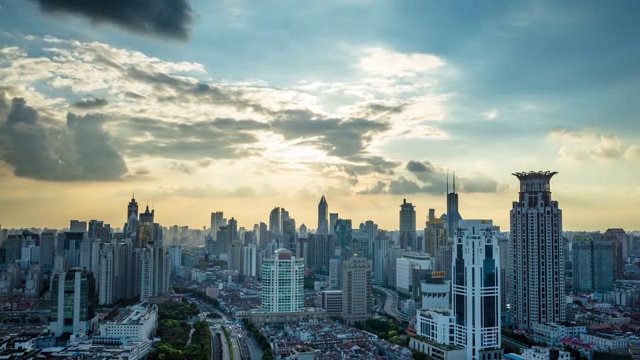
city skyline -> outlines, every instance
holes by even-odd
[[[553,180],[554,198],[563,205],[565,230],[601,230],[614,227],[637,230],[637,216],[630,210],[640,199],[640,133],[637,96],[639,50],[634,41],[640,27],[636,17],[640,4],[521,2],[462,4],[433,2],[333,1],[292,6],[279,2],[177,1],[165,20],[156,17],[169,2],[158,2],[133,18],[129,1],[118,2],[108,13],[96,3],[7,0],[0,7],[0,199],[0,224],[3,228],[66,227],[70,219],[99,219],[121,228],[122,204],[134,192],[142,210],[147,204],[157,211],[156,221],[165,225],[210,226],[210,212],[221,211],[247,228],[268,220],[268,212],[276,206],[288,209],[298,225],[317,228],[317,201],[325,194],[330,212],[353,220],[354,225],[370,219],[385,229],[397,228],[397,206],[405,199],[415,205],[417,229],[422,229],[430,207],[439,216],[446,211],[446,174],[456,172],[460,214],[465,218],[490,218],[505,231],[509,229],[509,210],[519,185],[512,172],[549,169],[561,173]]]

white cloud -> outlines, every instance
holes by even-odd
[[[445,65],[445,61],[435,55],[416,53],[401,53],[378,47],[366,49],[363,55],[357,64],[357,68],[367,74],[386,77],[411,77],[433,71]]]
[[[640,149],[637,145],[626,145],[623,140],[613,134],[598,134],[592,129],[586,129],[576,132],[572,132],[562,128],[558,128],[551,131],[548,136],[551,141],[561,143],[559,150],[559,155],[563,158],[578,160],[582,161],[592,159],[607,160],[626,159],[630,160],[639,157]]]

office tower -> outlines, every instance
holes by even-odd
[[[329,216],[329,234],[331,234],[331,235],[335,234],[335,226],[339,218],[339,214],[337,213],[330,213]]]
[[[242,269],[243,267],[242,275],[249,277],[257,277],[257,248],[255,244],[250,244],[246,246],[245,245],[243,250],[243,254]]]
[[[351,239],[351,243],[348,249],[347,259],[349,257],[354,253],[358,253],[359,256],[372,260],[373,258],[372,247],[373,249],[373,243],[367,233],[363,231],[352,231]]]
[[[230,251],[228,259],[228,270],[236,271],[240,274],[242,270],[242,260],[243,256],[244,246],[243,242],[239,240],[234,240],[231,244]]]
[[[236,221],[233,217],[228,221],[228,225],[227,225],[230,232],[230,237],[231,241],[239,239],[239,236],[237,224],[237,219]]]
[[[420,284],[421,280],[425,279],[427,274],[433,270],[433,260],[429,254],[417,252],[404,252],[401,257],[396,259],[396,290],[400,293],[408,295],[412,298],[417,299],[420,297]]]
[[[299,251],[297,245],[297,239],[295,219],[287,218],[282,221],[282,232],[285,240],[279,245],[283,248],[287,248],[292,251],[294,255],[300,257]]]
[[[70,232],[87,232],[87,222],[85,221],[71,220],[70,223]]]
[[[453,188],[450,194],[449,189],[448,175],[447,178],[447,228],[447,238],[453,238],[459,221],[463,219],[462,218],[458,210],[458,195],[456,191],[455,176],[455,171],[453,177]]]
[[[269,231],[273,237],[281,234],[281,226],[282,222],[281,217],[281,210],[279,207],[275,207],[270,213],[269,220]]]
[[[298,230],[298,237],[301,238],[307,238],[308,236],[308,229],[306,225],[305,224],[301,224]]]
[[[326,311],[328,315],[337,316],[342,316],[343,310],[343,294],[342,290],[323,290],[318,293],[316,301],[316,306]]]
[[[329,285],[330,289],[342,290],[342,249],[339,247],[335,247],[335,254],[330,258],[329,263]]]
[[[627,258],[627,254],[629,246],[624,244],[628,244],[628,239],[630,238],[622,228],[611,228],[606,230],[602,237],[603,239],[611,242],[613,247],[614,265],[614,280],[619,280],[624,278],[624,266]]]
[[[80,242],[80,256],[79,267],[84,270],[93,272],[97,276],[98,272],[98,268],[100,252],[100,241],[96,239],[91,239],[85,236]],[[97,279],[99,283],[99,279]]]
[[[225,225],[224,223],[223,225],[223,214],[222,210],[217,212],[212,212],[211,215],[211,221],[210,234],[213,238],[215,241],[217,232],[219,229],[219,227]]]
[[[181,246],[174,246],[176,245],[169,247],[168,253],[171,260],[171,265],[172,269],[171,274],[175,275],[178,268],[182,266],[182,250]]]
[[[308,249],[307,256],[305,259],[307,267],[311,269],[319,275],[328,276],[329,274],[329,262],[335,251],[335,244],[333,236],[326,234],[309,234],[308,241]]]
[[[4,247],[6,250],[6,264],[9,265],[14,263],[21,258],[21,247],[23,238],[23,234],[13,234],[8,236],[5,242]]]
[[[352,224],[351,220],[347,219],[337,219],[334,228],[334,232],[337,238],[337,242],[336,246],[340,247],[343,249],[345,249],[351,245],[352,235]]]
[[[402,249],[410,249],[415,250],[416,246],[415,244],[416,240],[416,215],[414,207],[411,203],[407,203],[406,199],[403,199],[403,204],[400,205],[399,222],[399,234],[400,244]]]
[[[328,234],[329,229],[328,214],[328,205],[326,199],[324,195],[322,195],[321,199],[318,205],[318,221],[317,234]]]
[[[507,305],[511,303],[509,299],[510,294],[509,291],[511,283],[510,282],[510,276],[507,275],[512,273],[510,272],[509,251],[510,248],[508,235],[504,234],[498,234],[498,240],[500,255],[500,265],[501,303],[501,309],[503,312],[509,310]]]
[[[148,205],[147,205],[144,213],[139,213],[139,225],[137,233],[137,247],[142,248],[146,247],[148,243],[153,242],[154,209],[150,211]]]
[[[372,292],[372,262],[355,254],[343,263],[342,276],[342,288],[343,310],[342,315],[347,324],[351,325],[357,322],[363,322],[371,316],[372,303],[373,299]]]
[[[139,275],[140,279],[139,282],[140,288],[139,292],[141,301],[146,301],[151,297],[163,295],[167,293],[169,289],[170,274],[171,270],[170,265],[170,258],[164,248],[147,245],[147,247],[135,249],[138,257]]]
[[[369,239],[370,242],[373,243],[378,234],[378,225],[376,224],[372,220],[368,220],[364,222],[364,227],[363,231],[368,235]]]
[[[435,209],[429,209],[429,213],[426,223],[425,221],[424,240],[423,251],[432,255],[435,256],[439,247],[447,244],[447,240],[445,228],[445,222],[441,219],[435,218]],[[449,263],[445,264],[448,268]]]
[[[104,305],[112,304],[115,302],[114,295],[114,248],[109,243],[103,245],[100,251],[100,260],[98,276],[99,279],[98,284],[98,305]]]
[[[264,259],[261,271],[263,288],[262,293],[262,307],[265,312],[293,312],[302,311],[304,306],[304,267],[303,260],[295,257],[289,249],[277,249],[273,257],[268,259]]]
[[[447,245],[439,246],[436,251],[435,258],[435,271],[443,272],[446,279],[451,279],[451,264],[453,260],[453,241],[447,240]]]
[[[562,212],[558,206],[558,202],[551,199],[550,180],[557,172],[519,172],[514,174],[520,181],[519,200],[514,202],[510,215],[510,237],[511,285],[512,314],[513,324],[519,328],[531,329],[536,324],[551,322],[564,322],[566,318],[564,247],[562,235]]]
[[[75,268],[80,266],[80,247],[81,243],[85,237],[86,233],[84,232],[64,232],[58,234],[58,253],[63,253],[68,263],[70,268]]]
[[[128,238],[116,243],[114,250],[114,267],[113,265],[114,279],[113,286],[114,300],[131,299],[137,295],[139,289],[137,285],[138,276],[136,262],[138,256],[134,252],[133,240]]]
[[[374,252],[373,271],[374,275],[373,284],[381,286],[387,286],[387,264],[390,242],[387,236],[381,231],[376,237],[374,241]]]
[[[205,237],[205,254],[210,258],[211,258],[215,255],[217,255],[215,251],[216,249],[216,243],[211,235]]]
[[[259,248],[265,248],[270,241],[267,224],[263,223],[265,222],[260,222],[259,227],[259,240],[258,244]]]
[[[135,218],[138,218],[138,204],[135,199],[134,195],[132,195],[132,199],[130,201],[127,206],[127,214],[126,219],[128,220],[131,216],[133,214]]]
[[[386,266],[387,270],[387,286],[392,288],[396,288],[397,259],[400,258],[404,250],[400,248],[400,244],[394,244],[390,246],[388,255],[387,259],[388,265]]]
[[[52,320],[50,324],[51,332],[58,337],[65,333],[85,333],[93,329],[95,314],[95,281],[92,273],[77,269],[73,269],[67,272],[55,272],[52,274],[51,289],[51,297],[52,303],[51,314]]]
[[[458,224],[458,230],[455,238],[455,256],[452,269],[453,278],[452,295],[452,307],[456,320],[456,331],[457,343],[466,347],[466,359],[491,359],[500,357],[501,338],[500,329],[500,301],[499,252],[497,235],[492,227],[492,220],[461,220]]]
[[[217,239],[215,242],[215,251],[213,252],[219,259],[221,255],[224,254],[228,255],[231,247],[232,238],[231,231],[228,225],[225,225],[220,227],[217,233]]]
[[[573,238],[572,258],[573,278],[573,291],[580,292],[608,292],[613,290],[613,269],[614,265],[613,248],[613,242],[601,239],[600,236],[595,237],[591,235],[578,235]]]

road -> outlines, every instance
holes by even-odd
[[[409,321],[409,317],[398,310],[398,297],[397,293],[388,289],[374,285],[374,289],[379,292],[382,292],[385,296],[384,309],[387,314],[391,316],[400,321]]]
[[[260,360],[262,355],[260,352],[254,356],[255,351],[251,351],[248,344],[245,343],[247,338],[239,326],[235,325],[225,326],[230,332],[231,347],[233,352],[233,359],[236,360],[255,359]],[[220,315],[222,318],[221,322],[223,324],[230,320],[225,314],[206,303],[194,298],[190,298],[188,299],[196,304],[201,312],[206,313],[214,312]],[[219,329],[222,334],[223,349],[228,345],[227,341],[223,331]],[[223,355],[224,360],[228,359],[229,354],[227,352],[226,357]]]

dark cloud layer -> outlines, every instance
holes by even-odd
[[[252,120],[218,119],[194,123],[177,123],[148,118],[133,118],[118,122],[116,136],[122,149],[126,149],[127,154],[133,157],[148,156],[172,159],[199,160],[203,158],[224,159],[247,157],[254,154],[244,146],[256,143],[258,139],[255,132],[268,129],[268,125]],[[131,141],[131,134],[139,136],[147,136],[143,139],[138,139]]]
[[[99,108],[107,105],[108,103],[109,102],[105,99],[92,97],[86,97],[88,98],[84,98],[73,104],[74,107],[82,109],[90,109]]]
[[[23,98],[13,98],[8,116],[0,121],[0,159],[12,166],[16,176],[42,180],[61,181],[91,180],[98,181],[115,180],[121,178],[127,170],[124,160],[111,144],[111,138],[103,129],[103,119],[94,115],[78,116],[69,112],[66,125],[58,128],[46,127],[40,122],[40,117],[37,111],[26,104]]]
[[[189,0],[35,0],[40,6],[41,10],[47,13],[66,13],[87,18],[94,23],[111,23],[133,32],[160,37],[182,40],[188,39],[191,25],[193,21],[193,14]]]

